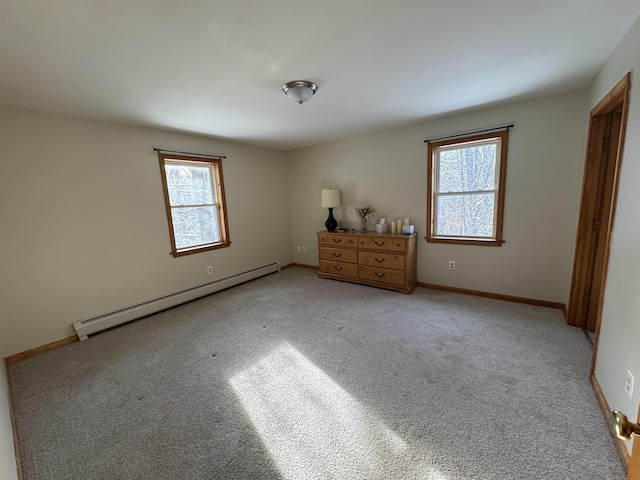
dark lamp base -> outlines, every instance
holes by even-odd
[[[333,208],[329,208],[329,216],[325,223],[325,226],[328,232],[335,232],[338,224],[334,217],[333,216],[332,212]]]

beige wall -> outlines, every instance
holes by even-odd
[[[3,254],[0,299],[0,356],[6,356],[73,335],[72,322],[208,282],[275,261],[291,263],[286,168],[284,153],[201,137],[13,109],[1,109],[0,114],[0,186],[1,250]],[[170,244],[158,160],[152,146],[188,151],[227,155],[223,168],[232,247],[179,258],[170,256]],[[207,265],[213,266],[214,275],[206,275]]]
[[[7,381],[6,370],[4,366],[4,361],[0,367],[0,480],[17,480],[17,475],[14,449],[13,448],[13,440],[9,410]]]
[[[588,120],[585,90],[572,92],[478,110],[405,127],[347,139],[289,152],[291,222],[293,246],[306,246],[306,254],[294,252],[294,262],[318,265],[315,232],[323,229],[328,210],[319,207],[320,189],[332,187],[341,189],[343,206],[334,210],[334,215],[341,226],[358,227],[357,217],[352,213],[355,206],[371,205],[387,220],[409,217],[419,233],[418,252],[418,281],[563,303],[567,304]],[[429,244],[424,240],[426,219],[426,147],[424,139],[509,123],[516,124],[510,134],[507,172],[504,229],[505,244],[501,248],[489,247]],[[448,270],[448,260],[456,260],[456,271]]]
[[[621,410],[635,420],[640,400],[640,326],[640,217],[638,209],[640,202],[639,188],[640,180],[640,95],[640,87],[637,73],[640,69],[640,16],[609,58],[593,82],[589,92],[590,107],[594,107],[627,72],[633,72],[629,114],[620,178],[610,255],[596,365],[596,377],[611,408]],[[627,369],[635,375],[635,391],[631,400],[624,391]]]

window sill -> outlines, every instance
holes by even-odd
[[[424,239],[430,243],[456,244],[461,245],[491,246],[496,247],[500,247],[505,242],[504,240],[492,239],[463,238],[451,237],[432,237],[428,236]]]
[[[218,243],[219,244],[208,245],[200,247],[196,247],[189,249],[171,252],[172,257],[179,257],[217,249],[229,247],[231,244],[230,240],[226,242]]]

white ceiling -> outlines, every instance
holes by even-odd
[[[0,103],[86,117],[175,129],[285,150],[413,122],[482,105],[563,91],[588,85],[640,11],[640,0],[90,0],[0,0]],[[319,92],[302,107],[285,97],[280,88],[284,82],[303,78],[317,83]]]

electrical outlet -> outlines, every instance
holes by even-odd
[[[207,269],[207,274],[210,275],[213,273],[213,268],[212,266],[208,266]]]
[[[306,249],[305,250],[305,246],[301,246],[300,249],[301,247],[301,253],[305,253]]]
[[[626,383],[625,387],[625,391],[629,399],[631,399],[633,394],[634,382],[634,375],[628,370],[627,369]]]
[[[456,262],[454,261],[449,261],[449,269],[451,270],[455,270],[456,266]]]

